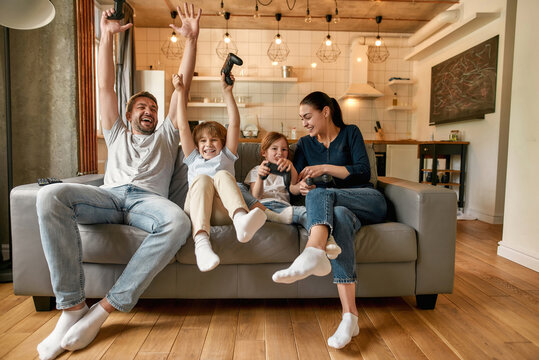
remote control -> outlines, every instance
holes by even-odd
[[[270,162],[265,165],[270,168],[270,173],[273,174],[282,176],[285,184],[285,188],[289,188],[291,179],[291,175],[290,171],[286,171],[282,172],[278,170],[278,165]],[[264,180],[269,176],[269,174],[263,177],[261,175],[261,179]]]
[[[114,0],[114,14],[111,14],[113,15],[107,17],[107,19],[112,20],[120,20],[124,18],[123,7],[124,1],[126,0]]]
[[[327,174],[323,174],[323,175],[317,177],[311,178],[309,177],[305,179],[306,184],[310,186],[314,185],[315,184],[325,184],[329,183],[333,181],[333,177],[332,176]]]
[[[47,178],[38,178],[37,181],[38,185],[41,186],[47,185],[49,184],[49,180],[48,182]]]
[[[47,178],[49,184],[58,183],[62,183],[62,180],[58,179],[59,178],[49,177],[51,178]]]
[[[225,61],[221,70],[222,71],[220,72],[225,74],[225,82],[229,85],[231,85],[235,82],[231,79],[230,75],[232,68],[234,64],[241,66],[243,63],[242,59],[233,53],[229,53]]]

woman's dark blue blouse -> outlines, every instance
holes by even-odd
[[[340,131],[336,138],[330,144],[328,149],[314,137],[308,135],[303,137],[298,140],[293,162],[298,174],[307,166],[329,164],[339,166],[345,166],[349,172],[349,176],[343,179],[334,178],[334,183],[326,185],[329,187],[344,188],[373,187],[369,181],[370,177],[370,165],[363,138],[359,128],[355,125],[345,125]],[[318,187],[325,187],[321,183]]]

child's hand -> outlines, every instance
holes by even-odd
[[[179,74],[174,74],[172,80],[175,90],[181,93],[184,91],[183,76],[183,74],[177,75]]]
[[[270,174],[270,169],[267,165],[268,161],[264,159],[258,168],[258,173],[259,177],[264,177]]]
[[[290,171],[293,165],[292,162],[288,159],[284,158],[280,158],[277,162],[278,168],[278,170],[282,172],[286,172]]]
[[[232,78],[233,83],[232,85],[228,85],[225,81],[225,74],[221,74],[221,79],[223,92],[232,92],[233,86],[235,81],[235,77],[231,74],[230,75],[231,80]]]

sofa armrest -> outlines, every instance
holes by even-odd
[[[388,202],[388,210],[394,216],[396,221],[410,226],[416,230],[418,250],[416,269],[416,295],[425,294],[452,293],[453,286],[455,259],[457,197],[454,191],[443,187],[417,183],[396,178],[380,177],[378,183],[378,187],[384,194]]]
[[[41,187],[34,183],[15,187],[10,193],[11,209],[12,243],[13,265],[13,283],[15,295],[24,295],[49,296],[53,295],[50,280],[49,272],[42,248],[40,237],[36,206],[36,202],[37,194]],[[98,186],[103,183],[103,175],[86,175],[84,176],[63,179],[63,183],[78,183]]]

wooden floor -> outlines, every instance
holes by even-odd
[[[459,221],[458,228],[455,287],[453,294],[439,296],[435,311],[417,310],[414,297],[357,299],[361,332],[345,349],[337,350],[326,347],[326,338],[334,332],[340,321],[340,308],[337,300],[221,300],[209,301],[161,300],[141,301],[131,313],[114,312],[108,319],[95,341],[86,349],[72,353],[66,352],[58,359],[142,359],[146,360],[175,359],[274,359],[278,360],[299,359],[509,359],[539,359],[539,274],[496,255],[497,242],[501,239],[501,226],[487,224],[477,221]],[[35,313],[31,298],[12,295],[12,284],[0,284],[0,359],[37,359],[36,345],[51,332],[59,316],[59,311]]]

